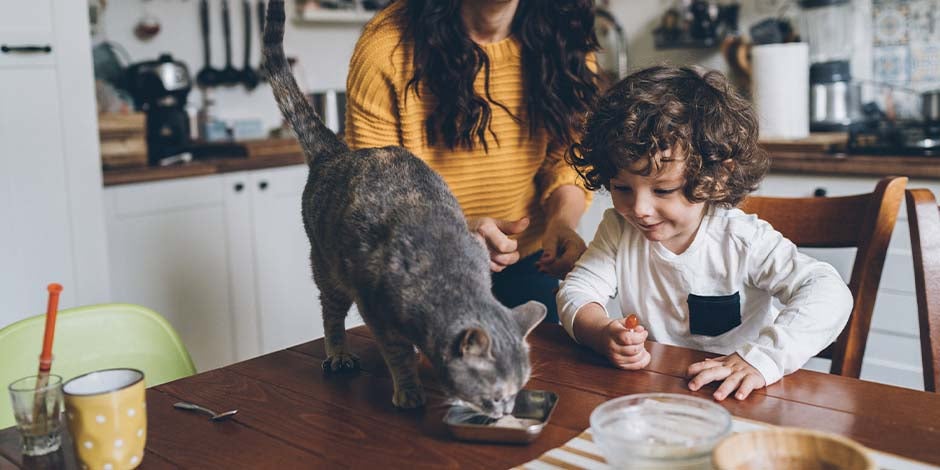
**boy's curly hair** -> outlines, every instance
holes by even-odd
[[[755,190],[769,168],[769,157],[758,145],[758,120],[749,103],[736,92],[721,73],[693,67],[655,66],[633,73],[612,87],[599,101],[587,118],[585,132],[581,141],[569,149],[565,159],[578,171],[588,188],[594,190],[609,186],[609,181],[624,169],[635,171],[639,162],[640,174],[646,176],[659,172],[667,161],[683,160],[686,164],[684,194],[689,201],[734,207],[748,194]],[[667,149],[671,149],[669,158],[662,155]]]

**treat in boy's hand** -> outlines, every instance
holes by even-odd
[[[630,314],[625,320],[625,327],[631,332],[635,331],[634,330],[638,325],[638,319],[636,315],[634,314]]]

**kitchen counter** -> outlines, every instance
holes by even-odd
[[[195,160],[189,163],[161,167],[157,166],[103,171],[103,186],[108,186],[173,179],[180,178],[270,168],[300,164],[304,164],[304,156],[300,153],[282,155],[245,158],[231,158],[219,157]]]
[[[876,155],[852,155],[805,150],[807,151],[771,151],[772,156],[771,173],[825,174],[830,175],[863,175],[874,176],[899,175],[922,179],[940,179],[940,157]],[[103,171],[104,186],[109,186],[232,172],[278,167],[304,163],[303,154],[298,153],[285,155],[244,158],[223,158],[203,159],[186,164],[163,167],[151,167]]]
[[[893,175],[905,176],[921,179],[940,179],[940,156],[930,157],[916,156],[876,155],[850,155],[842,153],[831,153],[807,151],[772,151],[771,173],[794,173],[809,174],[882,176]]]

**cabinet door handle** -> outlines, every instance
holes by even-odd
[[[27,45],[13,46],[4,44],[0,46],[0,52],[5,53],[17,53],[21,54],[44,53],[51,53],[52,49],[51,45]]]
[[[244,188],[244,184],[239,182],[234,185],[234,188],[235,192],[241,192]]]
[[[813,195],[815,197],[826,197],[827,195],[827,189],[823,187],[818,187],[814,190]]]
[[[259,183],[259,189],[263,191],[263,190],[267,189],[268,185],[268,182],[266,181],[262,181],[260,182]]]

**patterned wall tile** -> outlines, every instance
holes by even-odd
[[[875,46],[880,46],[906,44],[908,41],[908,31],[907,27],[909,6],[906,1],[899,1],[878,3],[872,8],[873,16],[873,42]]]
[[[874,0],[872,10],[873,77],[877,81],[898,85],[919,90],[940,89],[940,0]]]
[[[909,60],[908,47],[904,46],[877,46],[873,48],[873,55],[874,79],[879,82],[883,82],[893,84],[905,84],[910,81]]]
[[[940,81],[940,43],[935,43],[917,42],[909,44],[911,68],[910,82],[936,82]]]
[[[909,3],[907,29],[908,27],[908,38],[911,43],[920,42],[926,43],[931,42],[935,43],[940,41],[940,4],[940,0],[914,0]]]

